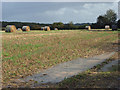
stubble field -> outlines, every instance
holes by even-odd
[[[2,32],[2,71],[3,81],[3,85],[7,85],[13,80],[24,77],[48,68],[62,62],[66,62],[67,61],[76,59],[80,57],[85,58],[111,51],[114,51],[116,48],[117,50],[116,43],[118,43],[118,32],[116,31],[90,31],[70,30],[65,30],[63,31],[47,31],[49,32],[43,31],[36,31],[12,33],[6,33]]]

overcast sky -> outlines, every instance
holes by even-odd
[[[87,3],[81,2],[48,2],[3,2],[2,5],[2,20],[5,21],[17,21],[32,22],[47,23],[60,22],[67,23],[71,21],[73,21],[75,23],[85,23],[92,22],[92,23],[96,22],[97,17],[102,14],[103,15],[109,9],[113,9],[117,14],[118,10],[118,7],[117,2],[112,3],[112,2],[103,3],[97,2],[99,3],[95,3],[85,2]]]

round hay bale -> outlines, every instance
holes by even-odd
[[[50,31],[50,27],[47,27],[47,31]]]
[[[41,27],[41,30],[45,30],[45,27]]]
[[[28,26],[23,26],[22,29],[22,31],[30,31],[30,27]]]
[[[91,30],[91,26],[87,26],[85,27],[87,30]]]
[[[15,26],[16,25],[7,25],[5,29],[5,32],[16,32],[17,30]]]
[[[54,30],[58,30],[58,28],[54,28]]]
[[[22,32],[22,29],[20,28],[18,28],[17,31]]]
[[[45,26],[45,31],[50,31],[50,27],[49,26]]]
[[[107,24],[105,27],[105,30],[109,30],[110,28],[109,24],[108,26]]]

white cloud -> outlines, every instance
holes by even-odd
[[[87,3],[85,4],[84,4],[83,8],[84,6],[85,10],[87,10],[95,12],[104,12],[109,9],[115,9],[113,10],[117,11],[117,3],[111,3],[113,4],[105,3],[95,3],[97,4],[91,3]]]
[[[95,5],[94,3],[87,3],[82,6],[85,8],[80,11],[81,13],[83,13],[85,17],[87,17],[88,18],[88,20],[91,20],[89,18],[92,18],[92,21],[96,21],[96,19],[99,15],[102,15],[105,14],[107,10],[112,9],[117,13],[118,12],[118,8],[117,7],[119,7],[117,6],[117,3],[112,3],[112,4],[109,4],[109,3],[96,3]],[[88,17],[90,17],[88,18]]]

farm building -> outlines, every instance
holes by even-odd
[[[23,26],[22,29],[22,31],[30,31],[30,27],[28,26]]]
[[[105,27],[105,30],[109,30],[110,28],[109,24],[108,26],[107,24]]]
[[[91,30],[91,26],[87,26],[85,27],[87,30]]]
[[[5,29],[5,32],[16,32],[17,30],[15,26],[16,25],[7,25]]]

